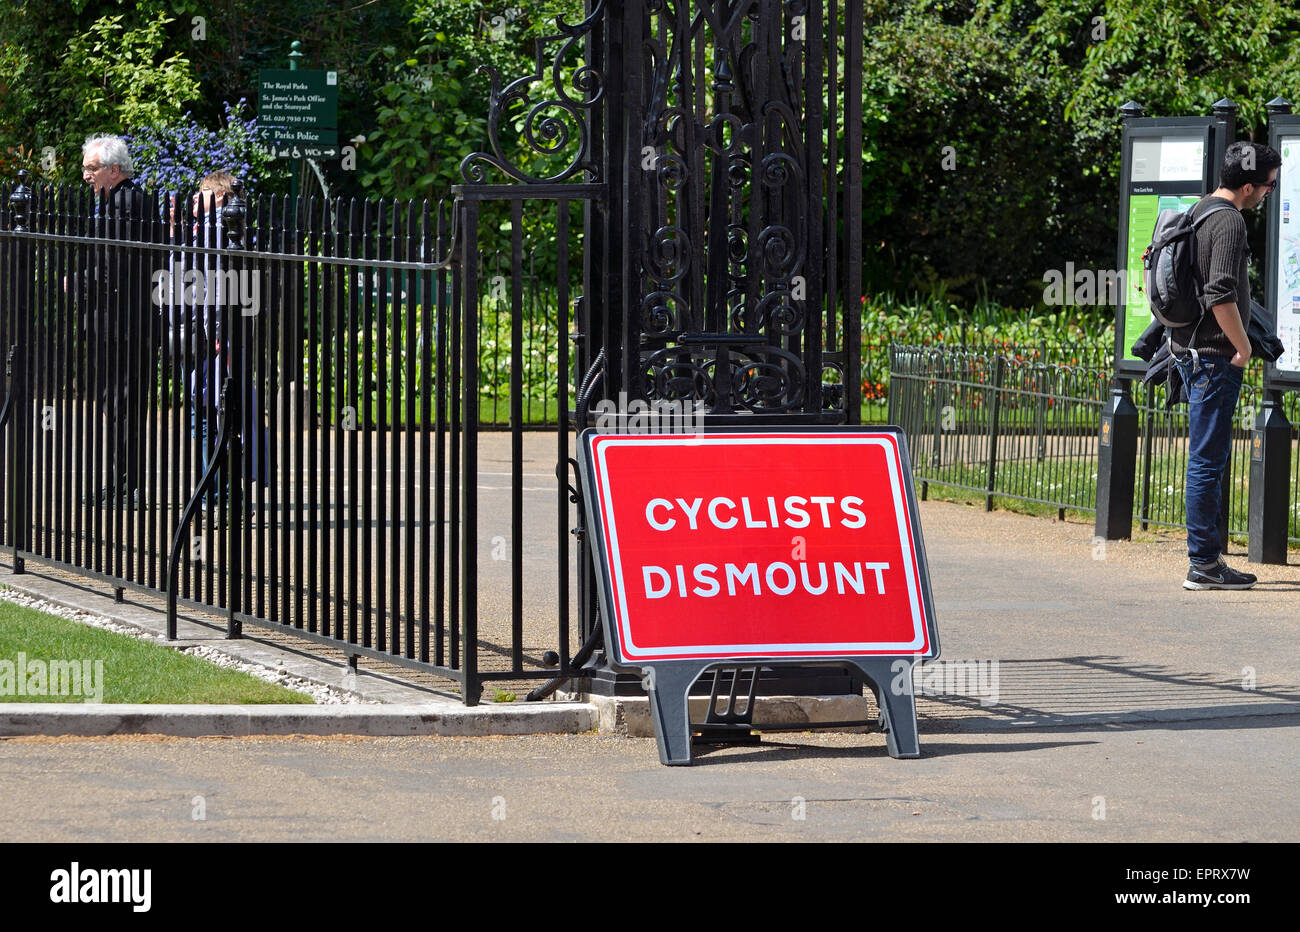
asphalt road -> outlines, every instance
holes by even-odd
[[[592,735],[497,738],[290,739],[29,738],[0,741],[0,788],[4,822],[19,838],[47,841],[760,841],[1294,841],[1300,816],[1294,776],[1300,769],[1300,715],[1110,729],[929,736],[922,760],[889,759],[879,735],[768,735],[760,747],[733,747],[707,752],[688,769],[660,766],[651,740]]]

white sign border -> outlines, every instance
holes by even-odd
[[[658,445],[671,441],[681,442],[682,437],[611,435],[594,434],[590,439],[599,476],[599,508],[604,518],[606,559],[612,584],[622,659],[630,663],[645,662],[657,659],[701,659],[749,655],[779,657],[801,657],[912,654],[928,649],[925,613],[919,589],[914,540],[911,535],[901,481],[901,463],[897,441],[893,434],[854,432],[707,434],[690,438],[693,446],[841,445],[884,447],[895,506],[908,591],[914,637],[908,642],[797,643],[681,646],[654,648],[639,648],[632,640],[621,563],[618,557],[618,540],[605,452],[614,447]]]

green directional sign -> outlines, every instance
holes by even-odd
[[[259,71],[258,123],[263,137],[277,152],[295,147],[312,149],[318,151],[337,150],[338,73],[334,71],[309,70],[267,69]]]

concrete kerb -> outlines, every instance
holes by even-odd
[[[89,737],[134,734],[192,737],[218,736],[229,737],[306,735],[313,736],[350,735],[377,737],[408,736],[469,736],[579,733],[594,729],[595,709],[582,703],[556,703],[465,707],[450,703],[444,708],[430,705],[267,705],[263,706],[199,705],[111,705],[48,703],[34,704],[0,703],[0,736],[60,735]]]
[[[390,736],[417,735],[477,736],[586,732],[596,727],[596,707],[575,701],[555,701],[532,704],[490,703],[466,708],[455,695],[405,683],[361,667],[355,676],[346,665],[258,640],[255,629],[239,640],[226,640],[220,628],[183,615],[178,618],[177,641],[166,641],[166,613],[135,602],[117,602],[109,595],[34,573],[3,573],[0,582],[13,591],[77,611],[86,612],[144,633],[160,646],[182,649],[203,645],[238,661],[257,665],[349,693],[368,705],[107,705],[48,703],[0,703],[0,736],[151,734],[193,737],[308,734]]]

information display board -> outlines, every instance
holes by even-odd
[[[689,762],[689,732],[685,716],[687,690],[700,673],[716,662],[846,661],[861,670],[873,687],[890,727],[891,754],[915,757],[915,716],[911,698],[890,693],[900,671],[889,662],[904,657],[904,666],[939,655],[937,631],[904,434],[896,428],[843,428],[710,431],[693,436],[584,433],[581,444],[584,499],[601,593],[606,653],[613,667],[639,669],[647,674],[663,762]]]
[[[1270,374],[1271,382],[1277,384],[1300,385],[1300,116],[1277,116],[1271,122],[1270,144],[1282,155],[1282,164],[1278,174],[1278,189],[1267,201],[1269,240],[1265,306],[1273,313],[1277,334],[1284,348],[1283,355],[1274,363]]]
[[[1124,276],[1116,320],[1116,355],[1118,372],[1132,374],[1145,372],[1146,363],[1133,355],[1130,348],[1153,320],[1145,294],[1142,257],[1149,244],[1160,212],[1166,209],[1188,210],[1211,188],[1211,118],[1184,120],[1133,120],[1126,123],[1124,135],[1120,259]]]
[[[277,156],[328,158],[337,156],[338,75],[336,71],[277,69],[264,69],[259,72],[258,119],[259,131]]]

